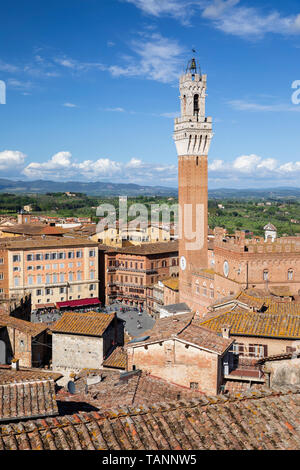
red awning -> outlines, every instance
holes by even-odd
[[[99,299],[97,298],[89,298],[85,299],[80,299],[67,301],[61,302],[57,302],[56,304],[57,308],[61,309],[62,308],[67,308],[82,307],[94,305],[98,305],[101,303]]]
[[[56,308],[56,305],[53,303],[49,303],[47,304],[36,304],[35,307],[37,309],[43,309],[52,308]]]

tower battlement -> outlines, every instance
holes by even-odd
[[[300,253],[300,237],[290,237],[284,237],[278,238],[274,241],[270,240],[266,240],[262,237],[246,238],[245,232],[240,231],[236,231],[234,235],[228,235],[226,230],[217,226],[214,230],[214,246],[236,252],[261,253]]]

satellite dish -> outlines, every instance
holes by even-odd
[[[73,381],[69,381],[67,385],[68,391],[69,393],[74,394],[76,393],[76,389],[75,384]]]

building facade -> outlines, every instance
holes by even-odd
[[[150,303],[146,301],[152,290],[148,290],[161,279],[178,275],[178,245],[176,241],[170,242],[156,243],[116,249],[109,249],[104,253],[105,263],[105,303],[110,304],[117,300],[127,305],[138,306],[145,308]]]
[[[7,298],[22,297],[31,293],[32,308],[36,309],[50,304],[54,307],[57,302],[94,297],[98,297],[99,280],[98,275],[98,253],[97,244],[85,239],[79,239],[47,237],[40,238],[4,241],[1,244],[5,269],[3,271],[4,279],[2,288]]]

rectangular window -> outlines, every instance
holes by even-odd
[[[2,273],[0,273],[0,280],[3,280],[4,278],[4,274]]]
[[[15,277],[14,280],[14,287],[18,287],[20,283],[20,278],[19,277]]]
[[[21,256],[19,255],[13,255],[13,262],[20,262],[21,260]]]
[[[50,260],[50,255],[51,254],[47,253],[45,255],[45,260]]]
[[[91,271],[90,274],[90,279],[94,280],[95,278],[95,271]]]
[[[57,283],[57,274],[53,274],[53,283]]]
[[[39,261],[43,260],[43,255],[41,254],[36,254],[36,260]]]
[[[68,252],[68,259],[73,259],[74,257],[74,252]]]
[[[4,258],[0,258],[0,264],[4,264]]]
[[[20,272],[21,270],[21,268],[19,267],[13,267],[13,271],[16,272]]]
[[[59,252],[58,255],[58,259],[61,259],[59,260],[64,259],[65,259],[65,253],[63,252]]]
[[[50,284],[51,282],[51,277],[48,273],[46,276],[46,284]]]
[[[51,253],[51,260],[56,260],[57,259],[57,255],[59,254],[56,253]]]
[[[199,388],[199,383],[195,382],[191,382],[190,385],[190,389],[194,390],[198,390]]]
[[[82,273],[81,272],[77,272],[77,280],[82,280]]]
[[[42,290],[41,289],[37,289],[36,292],[36,296],[42,296]]]
[[[71,268],[73,268],[73,263],[68,263],[68,267]]]
[[[68,275],[69,278],[69,281],[73,281],[73,273],[69,273],[69,277]]]
[[[82,258],[82,251],[77,251],[76,254],[76,258]]]
[[[38,275],[37,278],[37,284],[41,284],[42,282],[42,276]]]
[[[90,250],[89,253],[89,257],[95,257],[95,250]]]
[[[65,280],[65,275],[62,273],[60,273],[60,282],[64,282]]]
[[[34,260],[34,256],[32,254],[28,254],[26,257],[27,261],[33,261]]]

